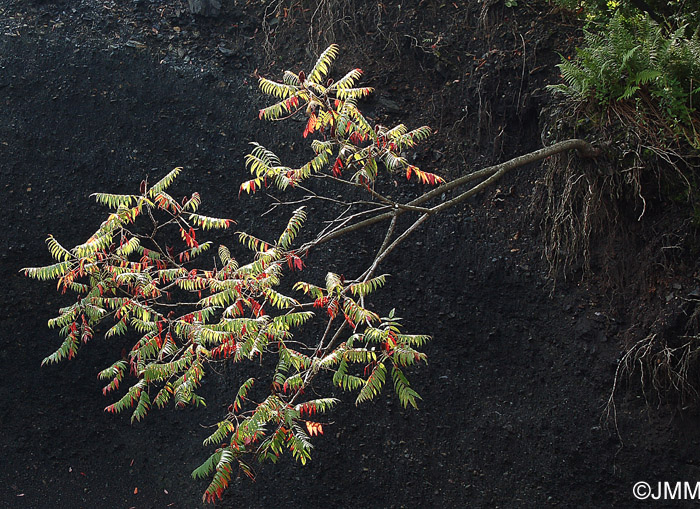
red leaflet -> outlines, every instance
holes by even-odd
[[[346,322],[350,325],[350,327],[354,329],[356,326],[352,319],[346,314],[344,314]]]
[[[317,124],[317,116],[313,113],[311,113],[305,129],[303,133],[303,137],[306,138],[307,136],[315,131]]]
[[[328,302],[328,297],[320,297],[314,301],[313,307],[318,308],[325,307]]]
[[[245,190],[248,194],[257,192],[256,191],[256,182],[253,178],[253,180],[249,180],[242,183],[239,190],[239,197],[243,190]]]
[[[406,169],[406,175],[407,179],[411,178],[412,173],[415,173],[419,181],[424,184],[435,185],[444,183],[446,181],[441,177],[432,173],[419,170],[416,166],[410,165]]]
[[[318,411],[315,405],[311,405],[307,403],[304,404],[300,406],[300,413],[302,413],[306,412],[309,416],[314,414]]]
[[[296,96],[292,96],[285,101],[285,105],[288,111],[290,111],[298,106],[298,97]]]
[[[365,141],[366,140],[366,136],[361,133],[356,131],[352,133],[349,137],[349,139],[353,144],[357,145]]]
[[[397,343],[396,339],[396,335],[394,331],[390,330],[389,330],[388,334],[387,345],[390,345],[391,347],[395,347]]]
[[[196,239],[196,232],[191,226],[188,233],[182,228],[180,228],[181,235],[183,240],[189,248],[200,247]]]
[[[295,270],[301,271],[304,266],[303,260],[293,252],[290,252],[286,257],[288,265],[291,270]]]
[[[332,172],[335,177],[340,177],[342,173],[343,165],[341,158],[337,158],[334,165],[332,169]]]
[[[255,299],[250,298],[248,301],[251,306],[252,311],[254,316],[256,317],[260,317],[261,316],[263,312],[262,307]]]

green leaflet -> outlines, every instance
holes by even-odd
[[[369,279],[368,281],[351,284],[349,288],[353,295],[363,297],[373,292],[378,288],[382,287],[385,283],[386,279],[386,274]]]
[[[395,366],[392,369],[392,376],[394,383],[395,390],[403,407],[406,408],[409,404],[417,409],[417,399],[423,399],[414,390],[410,388],[409,383],[400,369]]]
[[[199,214],[191,213],[188,217],[189,220],[197,226],[201,227],[205,230],[210,229],[224,229],[230,227],[231,220],[227,219],[216,218],[205,216]]]
[[[381,389],[385,382],[386,376],[386,368],[383,362],[379,362],[375,367],[357,396],[356,405],[358,405],[363,402],[371,400],[381,392]]]
[[[308,75],[308,79],[313,82],[319,84],[327,75],[333,62],[337,56],[339,51],[339,46],[335,44],[331,44],[327,49],[322,52],[314,66]]]
[[[228,438],[229,435],[235,430],[235,426],[232,422],[228,420],[224,420],[217,424],[217,430],[203,441],[204,446],[216,444],[219,444]]]
[[[29,268],[22,269],[26,276],[40,280],[47,280],[56,279],[66,274],[73,267],[74,261],[65,261],[43,267]]]
[[[182,167],[176,167],[167,174],[160,180],[149,189],[148,194],[149,197],[153,198],[169,187],[174,181],[182,170]]]

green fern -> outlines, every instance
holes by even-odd
[[[627,17],[618,12],[606,24],[599,27],[599,32],[585,32],[585,45],[577,51],[576,59],[571,61],[563,60],[559,67],[564,84],[553,85],[549,88],[582,100],[593,99],[605,106],[614,101],[630,101],[640,97],[641,93],[648,93],[660,105],[669,125],[674,126],[683,124],[690,125],[693,109],[691,105],[698,102],[699,96],[691,84],[700,82],[700,41],[697,33],[690,38],[685,36],[685,26],[668,35],[664,28],[648,17]]]

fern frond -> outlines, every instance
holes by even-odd
[[[659,70],[653,69],[644,69],[636,74],[633,80],[634,83],[638,85],[643,85],[649,83],[662,76],[662,74]]]

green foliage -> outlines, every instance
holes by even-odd
[[[695,2],[684,0],[554,0],[555,4],[578,13],[587,21],[595,23],[604,23],[615,15],[621,15],[627,18],[633,18],[649,16],[669,31],[673,31],[684,25],[690,28],[690,33],[698,27],[700,20],[700,16]]]
[[[613,106],[617,102],[632,102],[643,114],[639,117],[660,116],[670,131],[684,137],[694,148],[700,148],[700,139],[696,130],[697,123],[696,106],[700,101],[700,39],[697,34],[686,38],[684,25],[671,33],[647,16],[628,17],[617,12],[606,24],[599,26],[597,31],[586,32],[584,46],[577,50],[577,58],[571,61],[564,60],[559,66],[565,83],[551,87],[581,100],[593,99],[603,106]],[[658,110],[660,114],[656,115],[648,112]]]
[[[294,211],[276,241],[268,242],[241,231],[238,236],[251,261],[239,263],[228,247],[218,246],[218,262],[209,269],[200,256],[213,244],[199,239],[201,230],[229,228],[233,221],[195,213],[201,202],[198,193],[180,202],[166,192],[181,170],[175,169],[150,188],[143,182],[140,195],[95,194],[96,200],[112,210],[96,232],[84,243],[67,250],[51,235],[47,240],[48,251],[58,263],[23,270],[27,276],[40,280],[57,280],[58,291],[76,293],[76,301],[48,322],[64,339],[59,348],[42,362],[54,363],[75,357],[80,347],[92,339],[94,328],[108,324],[104,336],[132,342],[125,359],[119,359],[98,373],[106,384],[103,393],[118,393],[115,401],[104,409],[111,413],[131,412],[131,421],[140,421],[155,407],[162,408],[171,401],[176,407],[206,405],[198,390],[211,365],[219,362],[260,364],[261,357],[277,357],[275,369],[244,381],[237,390],[227,413],[203,444],[218,448],[192,475],[196,478],[212,476],[203,498],[209,502],[221,497],[237,470],[253,477],[251,459],[275,461],[286,452],[303,465],[311,458],[313,436],[322,434],[325,425],[315,417],[332,409],[339,401],[332,397],[307,398],[316,392],[313,383],[318,374],[326,373],[343,390],[358,391],[357,404],[377,396],[391,367],[395,390],[403,406],[415,406],[418,396],[399,369],[427,358],[416,350],[428,337],[401,334],[394,314],[384,319],[364,305],[364,298],[385,284],[385,275],[353,280],[328,272],[323,287],[297,280],[293,286],[299,300],[279,289],[284,275],[304,269],[303,258],[292,249],[307,217],[303,207]],[[318,338],[301,340],[296,331],[317,319],[325,333]],[[269,162],[277,160],[261,147],[254,156]],[[328,64],[316,64],[311,75],[320,76],[327,72]],[[401,138],[409,134],[397,129],[397,143],[411,143]],[[270,387],[272,391],[261,399],[258,387]],[[180,236],[172,237],[173,228]]]

